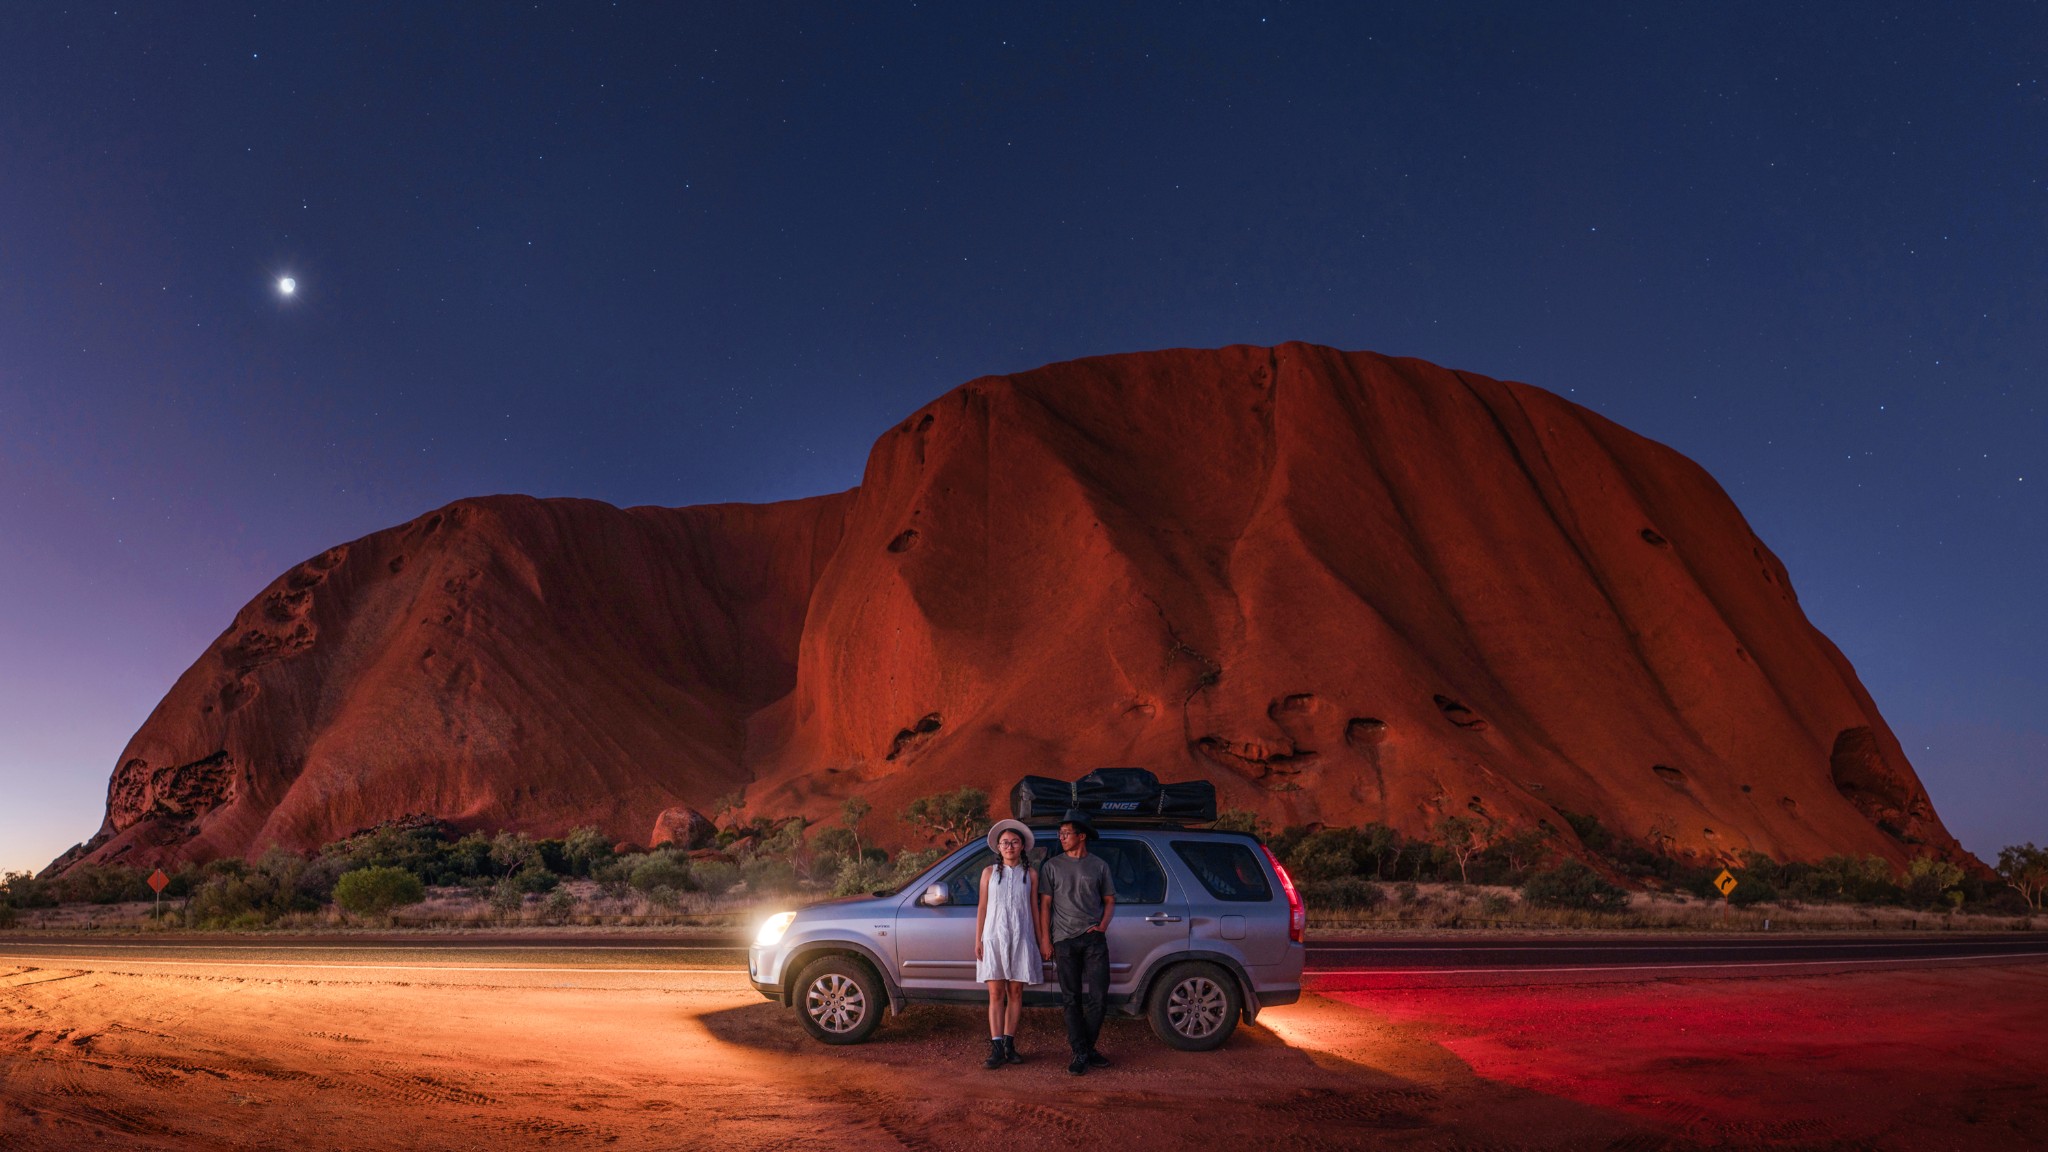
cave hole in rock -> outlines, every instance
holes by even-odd
[[[1268,713],[1269,717],[1278,720],[1282,715],[1310,713],[1318,709],[1318,701],[1312,693],[1297,693],[1280,697],[1269,704]]]
[[[402,571],[406,563],[406,555],[400,554],[393,557],[387,565],[389,572],[395,575]]]
[[[1668,540],[1653,529],[1645,527],[1638,533],[1645,542],[1659,548],[1668,549],[1670,545]]]
[[[421,529],[423,535],[428,535],[436,532],[443,522],[443,515],[436,513],[427,519]]]
[[[1752,792],[1752,787],[1748,784],[1742,784],[1740,787],[1740,791],[1745,794],[1748,794]]]
[[[1390,729],[1386,722],[1377,718],[1359,717],[1350,719],[1347,725],[1345,736],[1347,743],[1355,747],[1363,745],[1376,745],[1382,743],[1389,737]]]
[[[906,529],[895,536],[887,546],[887,550],[892,553],[904,553],[917,547],[921,538],[919,532],[914,529]]]
[[[916,431],[921,432],[929,430],[933,425],[935,421],[935,417],[931,414],[927,413],[916,424]]]
[[[920,718],[913,726],[900,730],[893,739],[890,752],[885,756],[886,760],[893,761],[905,752],[940,729],[943,722],[940,713],[930,713]]]
[[[1433,699],[1440,712],[1455,726],[1469,730],[1484,730],[1487,726],[1486,722],[1466,706],[1459,702],[1443,695],[1435,695]]]
[[[1686,785],[1686,777],[1680,770],[1663,765],[1653,765],[1652,770],[1663,782],[1675,788],[1683,789]]]

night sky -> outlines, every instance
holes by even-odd
[[[704,15],[673,5],[203,5],[10,3],[0,13],[0,868],[35,868],[96,829],[116,756],[153,705],[249,598],[295,561],[459,497],[506,491],[664,505],[791,498],[853,486],[874,437],[918,405],[968,378],[1109,351],[1303,340],[1423,359],[1550,388],[1693,457],[1717,477],[1791,572],[1806,612],[1852,659],[1956,834],[1977,853],[2048,836],[2048,396],[2048,10],[2039,4],[1635,5],[1220,5],[747,4]]]

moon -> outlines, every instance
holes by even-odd
[[[297,286],[294,278],[288,276],[280,278],[277,282],[277,287],[280,294],[288,297],[294,294]]]

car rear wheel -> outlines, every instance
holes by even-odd
[[[866,1041],[880,1023],[885,994],[879,977],[869,965],[860,960],[844,956],[828,956],[805,966],[797,981],[795,1003],[802,1024],[813,1037],[828,1044],[854,1044]]]
[[[1194,962],[1173,967],[1155,983],[1150,996],[1148,1015],[1155,1034],[1171,1047],[1186,1051],[1206,1051],[1222,1046],[1234,1031],[1241,1011],[1242,998],[1235,978],[1220,966],[1205,962]]]

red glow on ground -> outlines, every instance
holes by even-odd
[[[2048,974],[2039,966],[1733,981],[1669,981],[1647,984],[1349,992],[1324,990],[1326,995],[1426,1030],[1482,1078],[1675,1126],[1696,1139],[1803,1143],[1820,1137],[1879,1140],[1882,1147],[2042,1147],[2048,1136]]]

